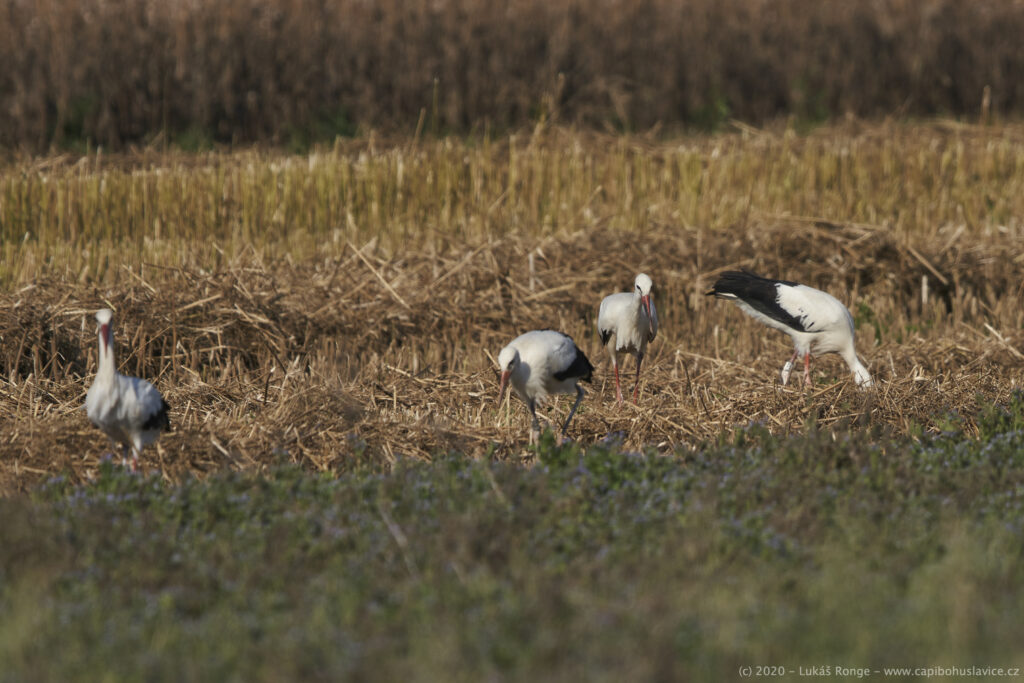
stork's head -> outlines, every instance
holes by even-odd
[[[519,351],[510,345],[503,348],[499,354],[498,359],[499,368],[501,373],[498,401],[500,402],[504,395],[504,391],[512,372],[520,361]]]
[[[635,283],[635,295],[640,297],[643,306],[649,318],[651,317],[651,296],[653,285],[653,281],[648,275],[641,273],[636,276]]]
[[[101,343],[107,346],[111,345],[111,322],[113,317],[113,313],[110,309],[105,308],[98,310],[95,316],[98,324],[97,330],[100,336]]]
[[[857,364],[853,368],[853,372],[856,385],[863,388],[871,387],[873,385],[873,381],[869,372],[858,360]]]

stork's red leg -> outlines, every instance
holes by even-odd
[[[805,386],[809,387],[813,385],[810,378],[810,372],[809,368],[810,362],[810,354],[811,353],[807,352],[804,357],[804,374]]]
[[[641,365],[643,358],[643,354],[638,354],[637,357],[636,378],[636,382],[634,387],[633,398],[634,403],[637,404],[638,402],[638,394],[640,374]]]
[[[793,365],[798,356],[798,351],[795,351],[791,357],[784,365],[780,374],[783,387],[787,384],[792,370]]]
[[[577,384],[576,388],[577,394],[577,398],[562,428],[562,431],[560,443],[566,438],[567,430],[568,426],[584,396],[584,390]]]
[[[530,439],[529,444],[532,445],[538,444],[541,431],[540,425],[536,414],[534,401],[531,399],[528,404],[529,409],[532,417],[530,432]]]
[[[619,375],[617,363],[613,362],[613,366],[615,375],[616,388],[617,402],[620,405],[623,400],[621,391]]]

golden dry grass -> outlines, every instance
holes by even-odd
[[[452,450],[512,459],[525,455],[526,414],[516,398],[499,408],[494,357],[505,342],[528,328],[555,327],[572,335],[599,369],[570,433],[584,442],[620,437],[628,446],[665,449],[721,438],[754,421],[780,433],[801,430],[810,418],[829,427],[942,430],[949,410],[970,419],[978,397],[999,401],[1024,382],[1024,334],[1020,130],[928,126],[834,131],[807,137],[761,133],[666,143],[603,139],[563,132],[510,147],[474,148],[457,143],[330,152],[326,163],[252,155],[105,160],[10,168],[1,179],[5,237],[30,232],[28,241],[6,247],[8,288],[0,295],[0,491],[23,490],[60,471],[78,479],[91,477],[108,446],[80,409],[95,363],[94,310],[106,304],[115,309],[120,369],[152,379],[171,403],[173,429],[142,460],[171,480],[226,468],[258,470],[283,459],[324,471]],[[815,390],[778,386],[777,372],[791,350],[787,339],[702,294],[718,271],[741,266],[822,287],[848,303],[858,322],[858,350],[879,382],[875,391],[859,392],[836,356],[814,362]],[[594,323],[601,296],[627,288],[640,269],[653,275],[663,328],[645,363],[640,405],[615,406],[607,359],[597,343]],[[569,407],[564,398],[544,412],[557,420]],[[169,232],[155,239],[156,220]]]
[[[529,238],[601,229],[630,232],[657,229],[729,231],[778,217],[799,216],[879,226],[901,239],[946,241],[953,233],[970,242],[995,232],[1018,231],[1024,210],[1024,125],[984,127],[938,122],[910,126],[865,124],[856,121],[803,136],[789,129],[757,130],[737,123],[739,133],[665,140],[631,136],[606,136],[538,126],[533,132],[498,139],[421,141],[370,137],[298,157],[265,150],[225,154],[164,154],[151,150],[129,155],[52,156],[0,167],[0,282],[26,282],[54,273],[75,281],[111,283],[122,276],[117,264],[179,266],[200,270],[219,269],[252,249],[265,258],[335,258],[348,255],[349,246],[375,239],[386,257],[414,249],[440,251],[503,236]]]

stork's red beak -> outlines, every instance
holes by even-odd
[[[501,375],[499,391],[498,399],[498,403],[501,403],[504,395],[505,388],[507,384],[510,374],[510,370],[504,370]]]
[[[100,324],[100,334],[101,340],[105,346],[110,346],[110,335],[109,324]]]
[[[646,295],[641,295],[641,302],[646,312],[649,320],[651,317],[651,309],[650,294]]]

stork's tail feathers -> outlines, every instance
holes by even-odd
[[[580,357],[585,364],[587,368],[585,376],[581,376],[581,379],[589,383],[592,382],[592,376],[594,368],[588,359],[580,351]]]
[[[575,374],[583,381],[592,382],[592,376],[594,368],[589,360],[582,351],[577,348],[577,355],[572,366],[570,368],[571,371],[575,368]]]
[[[577,378],[582,381],[591,382],[594,368],[583,352],[576,346],[576,355],[571,364],[561,372],[554,373],[554,377],[560,381],[571,378]]]
[[[161,431],[170,431],[171,427],[169,417],[169,411],[170,407],[165,400],[161,399],[161,408],[150,416],[143,425],[143,428],[148,430],[157,429]]]

